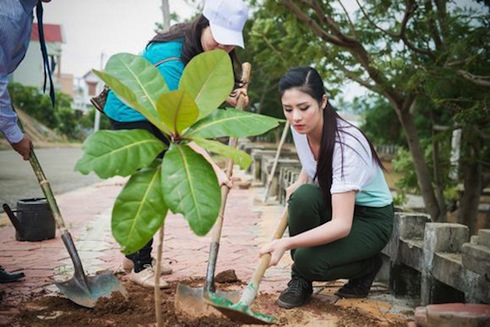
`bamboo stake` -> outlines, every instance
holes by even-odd
[[[154,291],[155,303],[155,310],[157,326],[159,327],[163,327],[163,324],[161,308],[161,303],[160,280],[161,267],[162,257],[162,252],[164,237],[164,229],[165,221],[164,221],[159,231],[159,234],[157,250],[157,255],[155,275],[155,287]]]
[[[290,126],[290,123],[287,121],[284,128],[279,145],[278,146],[273,164],[266,186],[265,192],[264,203],[266,203],[267,202],[270,189],[273,179],[277,166],[281,150],[282,147],[285,141],[286,136]]]

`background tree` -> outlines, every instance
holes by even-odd
[[[478,5],[478,1],[467,1],[464,6],[455,5],[449,1],[440,0],[420,2],[409,0],[403,2],[393,1],[356,1],[357,5],[347,8],[342,1],[288,0],[265,0],[253,21],[252,31],[259,30],[274,50],[266,50],[256,55],[285,58],[294,65],[314,65],[326,79],[327,84],[335,87],[349,80],[383,97],[391,106],[402,128],[412,159],[420,191],[427,211],[435,221],[443,221],[446,216],[445,200],[442,192],[444,181],[440,169],[444,158],[441,154],[444,146],[437,148],[438,137],[434,143],[426,145],[423,141],[425,135],[436,136],[441,125],[449,136],[451,129],[459,128],[463,129],[462,152],[470,154],[460,164],[465,192],[461,199],[460,214],[470,226],[475,219],[482,187],[482,168],[488,158],[483,155],[488,151],[483,141],[487,135],[490,116],[487,104],[489,75],[488,54],[488,8]],[[266,72],[284,71],[282,59],[268,60]],[[434,148],[432,169],[425,157],[426,147]],[[260,28],[268,21],[272,22],[273,28]]]
[[[72,97],[62,92],[56,91],[56,102],[53,110],[49,96],[40,92],[36,87],[27,86],[17,83],[12,83],[8,86],[14,106],[23,111],[34,118],[47,127],[65,136],[71,140],[83,140],[84,136],[82,132],[82,116],[80,112],[74,111],[71,107]]]
[[[406,147],[406,140],[400,123],[397,119],[396,113],[391,108],[390,104],[383,98],[378,96],[374,96],[368,100],[364,98],[354,98],[352,106],[356,112],[363,117],[361,128],[373,143],[379,145],[394,145]],[[385,128],[378,128],[382,126]]]

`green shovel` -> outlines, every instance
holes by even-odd
[[[234,304],[228,300],[211,293],[208,299],[206,299],[210,304],[233,321],[238,321],[245,324],[273,324],[276,320],[274,317],[259,313],[252,312],[250,307],[257,294],[260,283],[269,265],[271,258],[271,254],[266,254],[261,257],[260,262],[254,273],[252,278],[243,292],[238,303]],[[283,212],[282,216],[276,228],[273,239],[278,239],[282,237],[287,226],[287,220],[288,214],[286,206]]]

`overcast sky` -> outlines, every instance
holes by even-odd
[[[44,24],[62,24],[66,43],[62,45],[62,56],[61,67],[62,73],[72,74],[76,77],[81,77],[93,68],[99,69],[101,65],[101,54],[104,53],[104,64],[112,54],[122,52],[139,53],[154,34],[155,22],[162,22],[161,0],[54,0],[44,4]],[[181,0],[170,0],[170,12],[176,12],[181,18],[190,18],[196,10]]]
[[[91,70],[101,68],[101,57],[103,53],[103,66],[111,55],[121,52],[126,52],[137,54],[144,49],[147,43],[154,35],[155,22],[162,22],[161,0],[53,0],[48,3],[44,3],[44,24],[57,24],[62,25],[66,44],[62,44],[61,72],[65,74],[73,74],[75,78],[80,78]],[[196,11],[195,7],[191,6],[184,0],[170,0],[170,12],[175,12],[183,19],[192,17]],[[356,85],[349,85],[344,95],[349,98],[365,92]],[[202,5],[202,1],[197,0],[197,4]]]

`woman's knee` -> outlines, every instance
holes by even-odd
[[[291,196],[288,202],[288,211],[289,215],[288,220],[290,235],[295,235],[318,226],[323,222],[328,214],[326,209],[325,202],[322,196],[321,191],[316,185],[305,184],[298,188]]]
[[[320,189],[318,186],[311,184],[304,184],[299,187],[292,193],[288,201],[289,208],[294,208],[298,207],[304,210],[308,210],[308,208],[316,208],[323,200],[322,194]]]
[[[319,269],[318,264],[315,259],[311,254],[308,248],[299,248],[295,250],[294,256],[294,260],[293,258],[294,264],[293,269],[294,273],[306,279],[311,281],[316,280],[319,272],[318,269]]]

